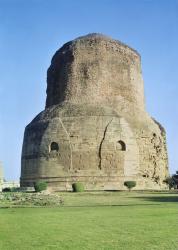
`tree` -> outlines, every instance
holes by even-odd
[[[174,179],[172,177],[168,177],[163,181],[169,186],[169,190],[171,190],[171,188],[173,188],[175,184]]]
[[[136,186],[136,181],[125,181],[124,183],[124,187],[125,185],[129,190],[130,192],[132,188]]]
[[[176,174],[172,175],[172,178],[174,182],[174,188],[177,189],[178,189],[178,171],[176,171]]]

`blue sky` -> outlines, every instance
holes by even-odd
[[[20,160],[24,129],[27,124],[44,108],[46,95],[46,71],[50,63],[51,58],[54,53],[62,44],[79,36],[95,32],[103,33],[121,41],[136,49],[141,54],[143,75],[145,85],[146,105],[148,112],[160,122],[162,123],[167,132],[170,172],[174,173],[178,168],[178,86],[178,0],[172,0],[64,0],[0,0],[0,159],[3,163],[5,175],[5,179],[18,179],[20,175]]]

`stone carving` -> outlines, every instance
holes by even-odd
[[[143,83],[141,71],[140,55],[135,50],[120,42],[99,34],[88,34],[65,44],[54,55],[47,73],[47,94],[45,110],[35,117],[25,130],[22,153],[21,186],[32,186],[36,180],[45,180],[53,190],[71,190],[71,183],[78,181],[83,182],[86,190],[120,190],[125,189],[123,182],[127,180],[137,180],[137,189],[161,189],[166,187],[163,181],[168,175],[168,165],[165,132],[162,126],[155,120],[149,116],[145,109]]]

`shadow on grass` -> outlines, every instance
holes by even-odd
[[[22,208],[65,208],[63,207],[70,208],[85,208],[92,207],[90,208],[95,207],[95,208],[98,207],[128,207],[132,206],[130,207],[141,206],[158,206],[161,204],[157,203],[158,204],[154,203],[156,204],[110,204],[112,205],[106,204],[102,204],[86,205],[70,205],[54,206],[14,206],[16,205],[12,206],[4,206],[0,207],[0,209],[5,209]]]
[[[170,202],[170,203],[174,202],[178,202],[178,195],[174,195],[176,196],[164,196],[166,197],[162,196],[156,196],[146,197],[148,196],[133,197],[131,198],[134,198],[146,201],[155,202]]]
[[[69,205],[64,206],[66,205],[62,206],[64,207],[128,207],[143,206],[155,206],[159,205],[157,206],[161,205],[159,203],[157,204],[111,204],[113,205],[106,204],[102,204],[86,205],[72,205],[71,206]]]

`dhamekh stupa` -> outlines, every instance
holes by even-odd
[[[31,187],[35,181],[42,180],[48,182],[48,187],[54,190],[70,190],[73,182],[83,182],[86,190],[125,190],[124,181],[133,180],[137,183],[136,189],[165,189],[164,179],[169,175],[165,131],[161,125],[145,111],[144,88],[141,69],[141,59],[137,51],[118,41],[103,35],[94,33],[78,38],[63,45],[54,55],[47,73],[47,94],[45,110],[38,114],[25,129],[22,153],[21,187]]]

